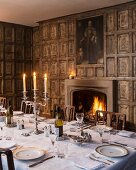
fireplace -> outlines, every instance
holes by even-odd
[[[75,107],[76,112],[78,112],[82,111],[86,114],[95,114],[95,110],[99,109],[101,110],[116,111],[116,102],[115,104],[117,94],[116,86],[116,81],[111,80],[107,80],[103,79],[98,80],[76,79],[69,79],[65,80],[65,88],[66,92],[65,99],[65,104],[68,105],[74,105]]]

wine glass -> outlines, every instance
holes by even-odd
[[[77,123],[79,126],[83,123],[84,115],[84,113],[76,113],[76,117]]]
[[[49,133],[49,137],[52,145],[52,152],[54,153],[55,146],[55,142],[57,137],[57,135],[55,131],[55,128],[52,127],[52,129]]]
[[[0,131],[1,133],[0,138],[2,141],[3,137],[3,127],[5,126],[5,122],[0,122]]]
[[[97,121],[96,124],[96,129],[98,133],[99,133],[101,138],[101,142],[103,142],[103,134],[106,128],[106,122],[104,121]]]

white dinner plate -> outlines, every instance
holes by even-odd
[[[128,151],[125,147],[117,145],[112,144],[110,145],[103,145],[96,148],[96,152],[97,152],[102,155],[109,157],[120,157],[124,156],[128,154]]]
[[[2,148],[6,149],[14,147],[16,144],[16,142],[12,140],[0,140],[0,148]]]
[[[23,160],[32,160],[42,157],[45,153],[45,151],[35,147],[23,147],[25,148],[20,148],[15,150],[13,153],[13,154],[16,159]]]

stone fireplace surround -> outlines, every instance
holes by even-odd
[[[107,110],[110,111],[117,111],[116,108],[116,99],[117,93],[116,86],[116,82],[115,80],[111,80],[97,79],[92,80],[86,79],[66,79],[65,82],[65,101],[66,105],[73,105],[73,93],[74,91],[85,90],[92,90],[106,94],[107,98]]]

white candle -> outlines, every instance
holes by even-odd
[[[44,91],[46,95],[47,92],[47,75],[45,73],[44,78]]]
[[[23,74],[23,91],[26,92],[26,76],[27,75]]]
[[[34,90],[36,90],[36,73],[34,71],[33,76],[33,82]]]

